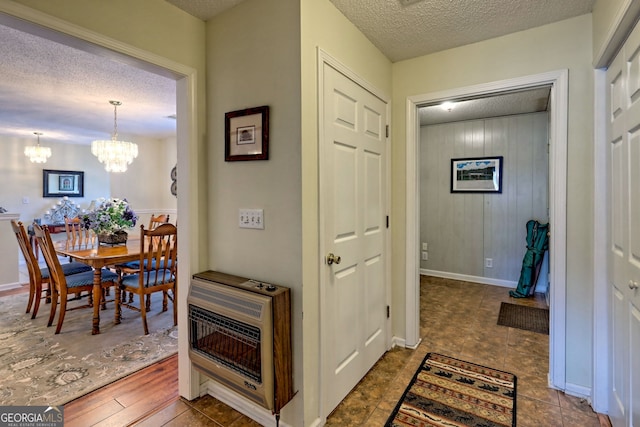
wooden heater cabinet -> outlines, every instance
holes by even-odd
[[[214,271],[205,271],[193,275],[188,298],[190,343],[189,356],[195,368],[227,387],[277,414],[293,397],[291,323],[291,300],[289,288]]]

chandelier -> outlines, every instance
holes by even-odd
[[[41,146],[39,139],[42,134],[41,132],[33,132],[37,137],[37,145],[33,146],[29,146],[25,147],[24,154],[29,158],[32,163],[46,163],[47,159],[52,155],[51,148]]]
[[[138,148],[137,144],[131,142],[121,141],[117,140],[117,107],[123,104],[121,102],[112,100],[108,102],[114,106],[114,131],[111,140],[97,140],[92,142],[91,149],[92,154],[96,156],[100,162],[105,164],[106,171],[111,172],[125,172],[128,166],[138,154]]]

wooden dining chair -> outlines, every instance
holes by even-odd
[[[152,214],[150,218],[149,226],[148,229],[151,230],[155,229],[157,227],[162,224],[171,222],[170,221],[170,215],[168,214],[164,214],[156,215]]]
[[[137,273],[140,268],[140,264],[138,260],[127,263],[116,265],[116,271],[120,274],[133,274]],[[169,223],[170,219],[170,214],[160,214],[158,215],[152,214],[150,218],[148,230],[152,230],[161,225],[165,223]],[[146,300],[146,308],[149,312],[151,305],[151,299],[149,294]],[[130,293],[128,297],[128,302],[132,303],[134,298],[134,294]]]
[[[84,228],[80,217],[71,218],[65,217],[64,219],[65,225],[65,229],[67,240],[71,246],[77,246],[88,245],[93,243],[95,239],[95,235],[89,228]]]
[[[48,326],[52,326],[57,309],[58,303],[60,306],[60,311],[55,334],[59,334],[62,327],[66,312],[73,309],[93,307],[93,304],[103,304],[103,308],[107,308],[104,293],[104,289],[117,285],[118,275],[107,269],[101,269],[101,285],[103,289],[102,301],[92,301],[92,297],[94,275],[94,271],[92,270],[70,275],[64,275],[49,231],[46,225],[42,227],[34,223],[34,232],[40,246],[51,275],[50,287],[51,289],[51,308],[48,322]],[[67,308],[68,295],[71,293],[78,293],[82,291],[89,291],[89,300],[87,304]]]
[[[118,287],[116,289],[116,324],[121,323],[121,307],[126,307],[141,313],[145,335],[149,333],[147,321],[147,307],[145,301],[145,297],[155,292],[163,292],[163,302],[162,311],[168,311],[168,300],[172,299],[174,324],[177,325],[177,229],[173,224],[165,223],[152,230],[146,230],[142,224],[140,242],[141,246],[139,262],[140,268],[137,273],[128,275],[120,274]],[[122,292],[130,292],[139,296],[139,306],[134,305],[133,302],[128,302],[121,298]]]
[[[32,320],[36,317],[42,299],[46,299],[50,302],[51,295],[50,272],[48,268],[40,268],[29,240],[28,234],[22,222],[11,219],[11,225],[16,237],[27,267],[29,278],[29,297],[26,310],[28,314],[33,307]],[[61,263],[61,267],[64,275],[74,274],[88,271],[92,271],[91,267],[85,264],[79,262]]]

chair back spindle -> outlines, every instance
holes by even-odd
[[[65,228],[67,239],[68,245],[72,247],[87,245],[92,244],[94,239],[94,233],[90,230],[83,227],[81,221],[79,217],[73,218],[65,217]]]

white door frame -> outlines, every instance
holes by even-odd
[[[197,209],[190,209],[191,201],[198,198],[191,195],[197,192],[196,168],[192,160],[196,158],[192,153],[197,153],[197,103],[196,70],[192,68],[155,54],[119,41],[23,5],[11,2],[0,2],[0,16],[0,21],[10,22],[17,28],[28,32],[34,30],[33,23],[43,27],[35,30],[40,36],[86,50],[99,56],[110,56],[117,55],[119,59],[130,65],[163,75],[176,80],[177,148],[177,168],[181,173],[178,182],[177,215],[183,218],[181,225],[183,232],[179,244],[179,252],[182,265],[188,267],[179,269],[178,280],[184,284],[190,284],[191,253],[198,240],[190,238],[197,235],[197,221],[191,212],[197,212]],[[179,360],[179,394],[189,399],[199,397],[200,376],[191,366],[189,358],[182,356]],[[187,292],[179,292],[178,297],[178,322],[179,334],[178,342],[179,354],[186,355],[189,349],[188,334]]]
[[[418,240],[419,224],[419,134],[418,107],[425,104],[470,96],[481,96],[516,89],[520,89],[551,84],[550,114],[550,151],[549,155],[550,225],[551,234],[549,243],[551,300],[550,307],[549,368],[549,386],[565,391],[566,383],[565,317],[566,299],[566,200],[567,166],[568,94],[568,69],[534,75],[407,97],[406,108],[407,121],[406,152],[406,318],[406,347],[415,347],[419,342],[419,244]]]

